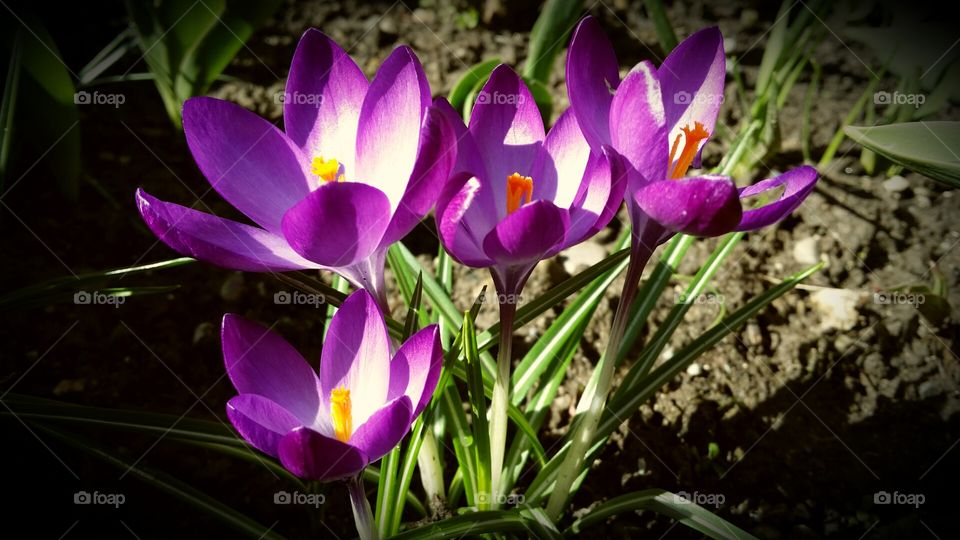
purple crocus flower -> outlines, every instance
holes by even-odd
[[[441,240],[452,258],[470,267],[490,267],[499,292],[503,294],[517,294],[537,262],[588,238],[606,226],[619,207],[625,186],[620,160],[610,148],[600,147],[593,153],[581,133],[576,116],[567,110],[546,136],[540,113],[532,96],[521,78],[509,66],[501,65],[495,69],[479,94],[467,128],[449,105],[441,105],[458,138],[458,157],[452,176],[437,202],[436,221]]]
[[[336,271],[358,286],[370,290],[384,306],[383,271],[386,247],[403,237],[430,211],[454,163],[456,153],[453,133],[431,101],[430,89],[420,63],[409,47],[398,47],[385,61],[370,83],[356,64],[334,41],[313,28],[303,35],[294,56],[286,86],[284,105],[284,131],[236,104],[207,97],[190,98],[183,106],[183,123],[187,142],[197,164],[216,191],[258,226],[235,222],[157,199],[139,189],[136,198],[144,220],[158,237],[177,251],[229,269],[272,272],[316,268]]]
[[[384,319],[374,298],[361,288],[347,298],[333,317],[321,355],[319,375],[287,341],[266,328],[235,315],[228,314],[223,318],[222,343],[227,373],[239,394],[227,403],[227,414],[232,424],[252,446],[280,460],[284,467],[302,478],[327,481],[354,476],[368,464],[379,459],[400,442],[430,400],[438,381],[442,360],[442,352],[437,325],[431,325],[411,336],[390,359],[390,343]]]
[[[611,44],[594,18],[587,17],[578,25],[569,47],[566,74],[570,102],[586,138],[594,149],[610,145],[630,163],[626,200],[636,236],[656,246],[677,232],[703,236],[716,236],[732,231],[750,231],[775,223],[795,210],[813,189],[818,176],[815,168],[803,166],[739,190],[729,177],[716,175],[684,177],[691,166],[698,167],[703,147],[714,131],[724,91],[725,59],[722,36],[715,26],[696,32],[677,46],[658,69],[646,60],[636,65],[621,82],[617,59]],[[744,211],[740,201],[781,187],[783,191],[778,198],[761,207]]]

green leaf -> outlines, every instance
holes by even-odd
[[[776,299],[792,289],[802,281],[823,267],[822,262],[792,276],[758,296],[689,343],[651,372],[631,386],[627,386],[626,379],[620,388],[609,401],[597,430],[594,444],[584,461],[584,467],[588,468],[601,451],[609,435],[655,393],[687,367],[689,363],[715,345]],[[549,492],[570,445],[568,441],[550,460],[538,474],[526,491],[527,502],[534,505]],[[639,367],[639,363],[632,368],[627,378]]]
[[[571,33],[580,18],[583,11],[583,0],[547,0],[544,4],[541,12],[530,32],[530,37],[527,57],[522,73],[525,79],[538,81],[545,84],[549,82],[555,59],[566,46]]]
[[[495,58],[478,63],[470,67],[457,81],[451,89],[448,95],[448,101],[453,108],[458,111],[462,111],[469,95],[473,89],[478,83],[483,84],[489,77],[494,68],[502,62],[499,58]]]
[[[15,111],[21,68],[23,32],[18,28],[13,35],[2,98],[0,105],[0,190],[4,189],[6,183],[11,145],[14,129]]]
[[[120,296],[129,296],[167,292],[178,286],[128,287],[108,287],[128,275],[172,268],[194,262],[192,258],[182,257],[144,265],[93,272],[77,275],[59,277],[12,291],[0,296],[0,311],[45,306],[57,303],[75,301],[74,294],[83,291],[90,293],[96,291],[105,294],[111,293]]]
[[[16,148],[10,157],[18,160],[30,169],[39,164],[54,180],[61,193],[70,200],[77,199],[81,166],[81,141],[77,105],[75,101],[76,92],[71,73],[63,61],[56,43],[46,28],[37,17],[29,13],[21,13],[21,20],[27,31],[17,40],[15,26],[22,22],[8,16],[0,20],[0,34],[15,36],[11,45],[19,44],[19,86],[16,91],[16,108],[12,109]],[[3,37],[4,55],[12,56],[13,50],[7,50],[7,38]],[[6,163],[7,173],[14,163]]]
[[[476,341],[476,335],[472,319],[466,313],[461,331],[462,345],[462,353],[466,361],[468,400],[472,413],[472,420],[473,452],[477,470],[476,485],[477,494],[491,494],[490,450],[489,429],[487,417],[487,406],[483,382],[483,378]],[[480,499],[481,506],[485,506],[488,502]]]
[[[245,2],[238,0],[206,0],[202,2],[187,0],[162,0],[157,3],[128,0],[126,4],[144,59],[154,76],[154,82],[162,98],[169,117],[177,127],[181,126],[180,110],[183,102],[190,97],[205,93],[253,33],[281,4],[280,0],[267,0],[259,2]]]
[[[136,477],[148,484],[170,494],[209,515],[216,517],[239,532],[253,538],[262,539],[282,539],[283,537],[246,516],[245,514],[226,505],[214,498],[163,472],[150,469],[140,464],[132,463],[96,445],[90,441],[73,433],[51,428],[41,424],[37,428],[62,442],[87,453]]]
[[[844,131],[854,141],[896,163],[943,183],[952,188],[960,188],[960,122],[938,121],[936,122],[911,122],[872,127],[847,126]]]
[[[623,513],[648,510],[670,517],[690,528],[717,540],[755,540],[755,537],[720,517],[678,495],[659,489],[650,489],[626,494],[609,500],[593,508],[585,515],[576,520],[565,532],[566,537],[576,537],[582,534],[585,529],[605,522],[610,518]]]
[[[563,536],[558,529],[556,525],[542,508],[536,507],[528,507],[520,510],[520,514],[528,519],[527,524],[531,531],[531,536],[538,539],[545,539],[562,540]]]
[[[422,525],[393,537],[393,540],[430,540],[454,538],[473,537],[489,533],[532,532],[527,520],[515,511],[498,511],[487,511],[471,512],[458,516]]]
[[[19,418],[41,420],[48,423],[59,422],[108,428],[157,435],[165,435],[185,440],[205,442],[244,448],[247,444],[230,429],[222,423],[168,414],[97,407],[91,407],[11,393],[3,397],[3,401]],[[7,410],[0,409],[0,414],[9,414]]]
[[[667,15],[663,5],[662,0],[643,0],[648,14],[653,23],[657,37],[663,51],[664,55],[668,54],[677,46],[678,42],[676,35]]]

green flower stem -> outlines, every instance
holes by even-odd
[[[496,509],[498,505],[504,461],[508,416],[507,411],[510,400],[511,366],[512,331],[516,310],[515,298],[510,295],[502,295],[500,306],[500,341],[497,360],[497,371],[491,397],[490,456],[491,492],[487,504],[490,509]]]
[[[590,404],[579,416],[579,420],[573,427],[572,446],[558,472],[557,479],[546,508],[547,515],[556,521],[562,513],[570,496],[573,483],[579,475],[583,460],[592,444],[608,394],[611,388],[617,359],[629,318],[630,309],[637,291],[642,272],[655,248],[635,236],[619,304],[615,313],[607,346],[597,368],[599,375],[593,392],[586,391],[581,399],[580,410],[585,402]]]
[[[367,499],[363,486],[362,475],[358,474],[357,476],[347,479],[346,483],[349,493],[355,521],[359,536],[363,540],[378,540],[379,536],[369,502]]]

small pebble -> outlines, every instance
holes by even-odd
[[[896,175],[882,182],[882,186],[886,191],[895,193],[904,191],[910,187],[909,182],[902,176]]]
[[[695,362],[689,365],[686,370],[687,374],[694,377],[700,375],[702,371],[701,365]]]

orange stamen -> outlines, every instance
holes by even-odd
[[[342,387],[332,390],[330,398],[331,414],[335,437],[342,442],[348,442],[352,433],[352,416],[350,396],[350,391]]]
[[[532,198],[533,181],[531,177],[520,175],[518,171],[507,177],[507,213],[509,214],[517,210],[523,204],[522,200],[525,198],[525,203],[530,203]]]
[[[699,148],[699,143],[710,135],[701,122],[695,122],[693,130],[686,126],[681,129],[685,138],[683,148],[678,158],[670,175],[670,179],[677,179],[684,176],[693,162]],[[680,141],[680,135],[678,135],[674,142],[670,155],[670,163],[673,164],[673,159]]]

